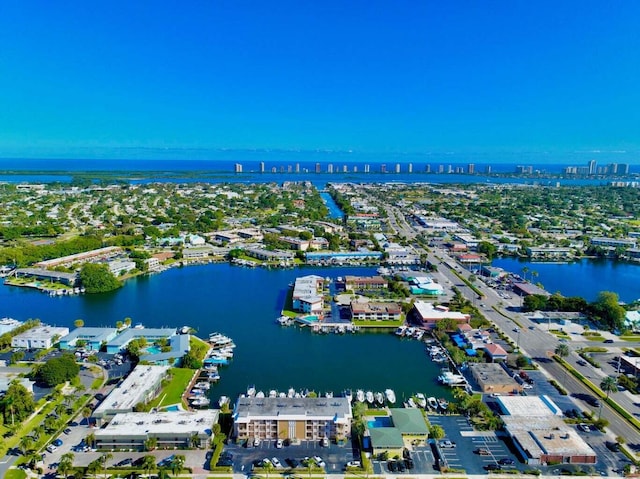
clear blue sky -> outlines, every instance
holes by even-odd
[[[229,148],[330,149],[374,152],[487,151],[495,150],[640,151],[640,1],[393,1],[185,1],[17,1],[0,4],[0,156],[39,153],[58,155],[82,147],[105,150],[126,147],[173,148]]]

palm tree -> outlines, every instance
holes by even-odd
[[[76,328],[80,328],[84,326],[84,320],[80,319],[78,319],[74,321],[74,325]]]
[[[180,475],[183,469],[184,469],[184,465],[186,461],[186,457],[183,455],[176,455],[173,459],[171,464],[172,472],[176,475]]]
[[[529,268],[526,266],[525,265],[522,269],[523,277],[526,282],[526,276],[529,271]]]
[[[106,479],[107,475],[107,461],[113,458],[113,454],[109,452],[105,453],[104,453],[100,456],[100,460],[105,479]]]
[[[59,462],[58,469],[58,473],[63,475],[66,479],[70,474],[73,470],[73,461],[74,457],[73,453],[65,453],[61,458]]]
[[[85,439],[86,444],[92,447],[95,445],[96,438],[94,433],[89,433],[85,438]]]
[[[87,407],[84,407],[82,410],[82,416],[87,420],[87,424],[88,428],[90,424],[89,418],[91,417],[92,413],[92,412],[91,408]]]
[[[557,346],[555,350],[555,354],[564,360],[570,353],[570,350],[567,344],[562,343]],[[566,377],[567,371],[566,367],[563,366],[565,370],[565,380],[566,382]]]
[[[20,440],[19,444],[19,448],[22,453],[22,454],[26,456],[27,452],[33,447],[34,443],[33,438],[30,436],[24,435]]]
[[[614,393],[618,391],[617,379],[612,376],[607,376],[601,381],[600,386],[603,392],[607,393],[606,398],[608,400],[610,393]]]
[[[149,475],[151,470],[155,468],[155,457],[151,455],[147,455],[143,457],[142,466],[142,467],[147,473],[147,475]]]

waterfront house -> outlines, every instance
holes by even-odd
[[[402,317],[402,309],[399,303],[366,302],[352,301],[350,304],[351,316],[353,321],[399,321]]]
[[[388,416],[382,413],[378,416],[371,416],[367,423],[367,428],[366,433],[370,438],[372,453],[376,456],[383,453],[387,453],[389,457],[402,456],[404,448],[413,445],[426,443],[429,432],[422,411],[416,408],[390,408]]]
[[[69,328],[63,327],[54,327],[43,325],[28,330],[13,337],[10,345],[14,348],[37,349],[48,349],[58,342],[59,339],[69,334]]]
[[[315,275],[309,275],[296,279],[292,295],[292,305],[294,310],[307,313],[321,313],[323,309],[324,303],[322,292],[324,281],[322,277]]]
[[[203,259],[213,255],[214,250],[213,246],[207,244],[203,246],[193,247],[184,248],[182,252],[183,259],[188,260],[194,260]]]
[[[334,439],[340,441],[345,439],[350,433],[352,414],[349,402],[345,397],[325,398],[327,397],[273,398],[240,397],[235,404],[233,414],[233,436],[238,440],[245,440],[251,438],[267,439],[318,440],[325,438]]]
[[[438,322],[444,319],[452,319],[460,324],[469,323],[471,318],[469,314],[458,312],[449,311],[445,306],[434,306],[432,303],[424,301],[416,301],[410,315],[413,322],[421,323],[424,326],[433,329]]]
[[[115,260],[107,262],[109,270],[114,276],[118,276],[124,274],[133,270],[136,268],[136,263],[133,261]]]
[[[507,351],[498,344],[493,343],[491,344],[487,344],[482,346],[488,357],[493,362],[502,361],[506,361],[508,355]]]
[[[73,287],[78,283],[79,279],[78,273],[72,273],[53,271],[40,268],[20,268],[15,270],[14,275],[15,273],[16,278],[22,277],[31,278],[37,280],[53,282],[64,284]]]

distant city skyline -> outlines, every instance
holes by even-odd
[[[494,155],[493,163],[517,162],[516,155],[537,155],[540,163],[640,163],[640,91],[637,87],[640,3],[628,0],[607,4],[598,1],[532,2],[496,1],[489,6],[464,2],[402,1],[392,4],[374,1],[303,3],[287,0],[273,4],[252,1],[187,3],[119,1],[99,4],[70,0],[65,7],[39,0],[3,4],[0,20],[0,39],[5,46],[0,62],[0,158],[159,158],[190,159],[221,151],[334,152],[361,155],[468,155],[460,161],[482,165],[475,155]]]

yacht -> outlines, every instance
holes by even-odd
[[[427,400],[427,402],[430,408],[436,410],[437,410],[438,406],[438,403],[435,397],[428,397]]]
[[[265,398],[265,393],[262,391],[258,391],[255,396],[257,398],[261,398],[259,399]]]
[[[380,392],[376,392],[374,395],[375,400],[379,405],[383,405],[384,404],[385,396]]]
[[[254,397],[256,394],[256,390],[254,385],[252,385],[247,388],[247,397]]]
[[[444,385],[450,386],[462,384],[466,382],[466,380],[463,375],[453,373],[450,371],[443,371],[441,375],[438,376],[438,381]]]
[[[449,404],[444,398],[439,398],[438,401],[438,407],[443,411],[447,409]]]
[[[353,398],[352,390],[351,389],[347,389],[344,391],[344,395],[345,397],[348,401],[350,403],[352,402]]]
[[[278,394],[276,390],[270,390],[269,393],[269,398],[276,398]]]
[[[371,391],[367,391],[365,394],[365,398],[368,403],[372,404],[374,401],[374,395]]]
[[[328,391],[327,393],[326,391],[325,397],[328,398],[333,398],[333,393],[332,391]]]
[[[289,388],[287,395],[288,398],[292,398],[294,397],[296,393],[295,389],[291,388]]]
[[[282,392],[281,391],[278,395],[279,398],[285,398],[287,397],[286,393]]]
[[[407,329],[407,327],[405,326],[401,326],[396,329],[395,334],[398,336],[404,336]]]
[[[196,398],[191,401],[191,405],[197,407],[202,407],[207,406],[210,404],[210,400],[208,398],[204,397],[199,397],[197,398]]]
[[[226,404],[228,404],[230,400],[229,397],[223,395],[219,398],[218,403],[219,407],[222,407]]]
[[[425,408],[427,405],[427,400],[424,394],[422,393],[416,393],[416,402],[421,408]]]
[[[209,382],[203,381],[198,381],[193,387],[197,389],[202,389],[207,390],[211,387],[210,386]]]
[[[364,402],[365,398],[364,390],[358,389],[356,393],[356,400],[359,402]]]
[[[388,402],[393,405],[394,403],[395,405],[396,399],[395,392],[391,389],[386,389],[385,391],[385,395]]]

